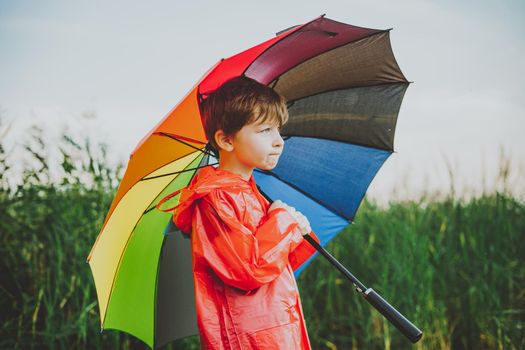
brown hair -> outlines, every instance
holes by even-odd
[[[253,122],[277,122],[281,128],[287,121],[289,116],[286,104],[286,99],[271,88],[251,78],[244,76],[239,76],[230,79],[225,82],[219,87],[208,95],[201,103],[201,110],[205,132],[210,144],[217,154],[219,149],[215,141],[214,136],[217,130],[221,129],[227,136],[232,136],[244,126]]]

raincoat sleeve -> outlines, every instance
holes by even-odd
[[[247,291],[255,289],[277,278],[287,266],[289,254],[305,241],[298,227],[298,222],[284,208],[278,208],[270,211],[253,232],[238,219],[239,209],[223,191],[214,191],[197,203],[194,221],[194,227],[198,233],[192,236],[204,259],[225,284]]]
[[[295,250],[290,253],[289,257],[289,261],[293,270],[295,271],[298,268],[309,258],[317,251],[315,247],[307,241],[303,239],[303,241]],[[320,245],[320,240],[313,231],[308,234]]]

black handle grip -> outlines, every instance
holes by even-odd
[[[363,294],[366,300],[394,325],[397,329],[401,332],[413,343],[415,343],[421,339],[423,332],[418,328],[385,300],[376,292],[372,288],[368,288]]]

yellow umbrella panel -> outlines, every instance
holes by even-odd
[[[152,209],[164,196],[187,185],[196,170],[183,171],[199,167],[204,155],[201,151],[195,151],[151,173],[129,189],[117,204],[99,236],[88,260],[95,282],[99,304],[102,329],[116,329],[130,333],[140,339],[153,348],[155,344],[155,320],[158,276],[163,242],[165,238],[164,232],[171,219],[171,214]],[[187,262],[191,267],[191,259]]]

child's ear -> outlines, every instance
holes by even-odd
[[[232,151],[234,147],[233,146],[232,139],[231,137],[226,135],[220,128],[219,130],[217,130],[214,136],[215,137],[215,141],[219,148],[228,152]]]

